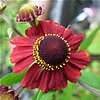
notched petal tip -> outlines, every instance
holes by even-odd
[[[22,60],[18,61],[13,68],[13,72],[16,73],[21,73],[27,69],[34,61],[34,59],[32,55],[31,55],[27,57]]]
[[[71,56],[70,60],[68,61],[74,66],[76,66],[81,69],[85,69],[88,64],[91,60],[91,59],[87,51],[85,50],[80,50],[80,51],[72,53]]]
[[[79,33],[79,37],[80,37],[82,41],[81,42],[84,40],[85,35],[83,33]]]
[[[13,72],[17,74],[19,74],[21,69],[12,68]]]
[[[86,56],[87,58],[89,55],[87,51],[88,50],[82,50]]]
[[[81,74],[82,75],[80,71],[81,70],[77,68],[73,68],[75,67],[69,64],[65,64],[67,65],[64,67],[65,73],[66,71],[66,75],[69,81],[76,83],[78,78],[80,78]]]
[[[24,38],[22,36],[19,36],[15,37],[12,39],[10,41],[11,44],[15,44],[15,41],[20,41],[17,39],[22,38]]]
[[[10,42],[11,44],[15,44],[13,43],[14,41],[14,39],[11,39]]]
[[[91,62],[91,58],[87,50],[82,50],[82,51],[85,55],[89,64],[90,60]]]

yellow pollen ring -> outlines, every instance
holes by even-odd
[[[70,58],[70,56],[71,52],[70,54],[71,49],[70,46],[66,40],[64,40],[65,39],[61,37],[57,34],[45,34],[45,36],[42,36],[38,38],[34,44],[33,49],[33,55],[35,59],[37,62],[38,65],[39,63],[39,67],[40,65],[43,70],[48,70],[48,71],[52,70],[52,71],[61,69],[62,68],[67,64],[64,63],[67,63],[69,58]],[[55,36],[60,38],[64,41],[65,41],[66,45],[68,49],[68,54],[65,60],[65,61],[60,64],[56,65],[52,65],[48,64],[40,57],[39,52],[39,46],[42,40],[46,37],[48,36]]]

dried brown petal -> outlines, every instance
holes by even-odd
[[[36,18],[41,15],[43,14],[43,7],[39,6],[39,7],[33,4],[29,3],[24,5],[20,8],[19,12],[18,17],[17,15],[16,21],[21,23],[26,22],[33,22],[35,19]]]
[[[12,87],[1,85],[0,83],[0,100],[21,100],[18,96],[14,89],[10,88]]]
[[[6,0],[0,0],[0,14],[2,14],[7,5],[5,1]]]

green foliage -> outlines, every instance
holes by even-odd
[[[15,24],[17,28],[21,33],[24,37],[25,35],[25,30],[29,28],[28,24],[23,24],[17,23]]]
[[[95,99],[95,95],[94,94],[90,94],[90,92],[89,91],[85,91],[84,93],[85,95],[82,94],[80,95],[82,99],[80,100],[90,100],[88,99],[93,100],[98,100],[100,99]]]
[[[89,31],[92,33],[86,38],[85,39],[81,45],[80,48],[80,50],[85,49],[87,49],[93,41],[97,34],[97,33],[100,29],[99,25],[98,27],[96,27],[93,31]]]
[[[7,86],[12,85],[21,81],[24,76],[26,72],[27,71],[24,72],[20,74],[10,73],[5,76],[4,77],[0,79],[0,84],[7,85]]]
[[[67,87],[64,89],[63,90],[61,94],[59,96],[59,92],[58,95],[58,100],[63,100],[63,98],[68,99],[66,100],[71,100],[73,92],[76,86],[74,83],[69,83]]]
[[[93,41],[88,48],[89,53],[93,55],[99,56],[100,54],[100,27],[98,31],[99,32],[97,32],[95,37]],[[95,66],[95,65],[94,64],[94,66]],[[98,65],[98,67],[99,67],[99,66]]]
[[[32,100],[52,100],[56,99],[59,100],[63,100],[63,98],[66,98],[67,100],[71,100],[71,99],[73,92],[74,88],[75,90],[76,85],[72,83],[69,83],[67,87],[65,89],[57,91],[50,91],[46,93],[45,93],[40,90],[35,94],[37,95],[34,95]]]
[[[95,74],[84,71],[82,71],[82,76],[80,77],[80,81],[81,80],[86,84],[96,89],[100,89],[100,77],[96,76]]]
[[[41,91],[39,91],[36,96],[36,97],[32,99],[34,100],[52,100],[53,97],[56,92],[57,91],[50,91],[46,93],[45,93]]]
[[[100,90],[100,77],[96,76],[95,74],[84,71],[82,71],[82,76],[80,78],[81,81],[88,85],[92,88],[94,88]],[[95,38],[97,34],[98,32],[99,34],[100,28],[99,26],[97,27],[93,30],[92,31],[90,30],[89,29],[90,35],[86,38],[85,39],[81,45],[79,49],[81,50],[84,49],[89,49],[87,48],[91,45]],[[89,69],[91,69],[90,67]],[[90,51],[91,51],[91,50],[90,49]]]

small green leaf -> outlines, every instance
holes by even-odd
[[[86,84],[96,89],[100,89],[100,77],[97,76],[91,73],[84,71],[82,71],[82,77],[81,75],[80,80],[84,82]]]
[[[87,38],[85,38],[85,39],[82,44],[81,44],[79,49],[82,50],[83,49],[87,49],[90,45],[94,39],[97,33],[100,29],[99,25],[98,27],[95,28]]]
[[[10,73],[2,78],[0,80],[0,84],[7,85],[7,86],[12,85],[21,81],[24,76],[26,72],[26,71],[20,74]]]

